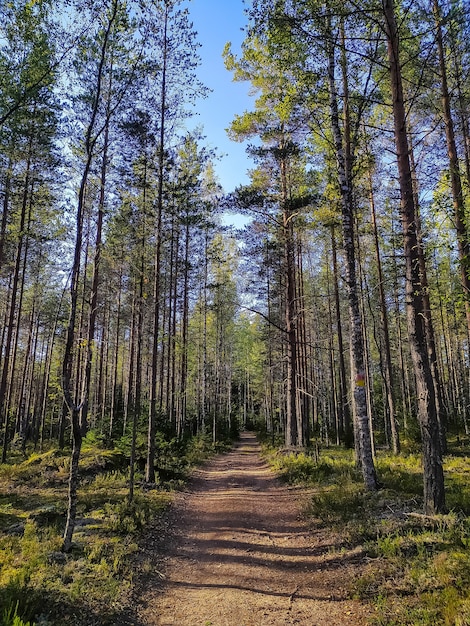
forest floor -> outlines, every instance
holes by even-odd
[[[350,599],[350,592],[353,582],[361,573],[364,563],[364,555],[361,550],[348,548],[336,533],[310,524],[303,513],[306,491],[283,485],[260,456],[260,446],[252,433],[242,433],[240,440],[230,452],[216,457],[197,470],[185,491],[178,493],[170,512],[149,531],[141,552],[136,615],[132,623],[144,626],[275,626],[297,624],[304,626],[356,626],[366,624],[373,610],[371,605]]]

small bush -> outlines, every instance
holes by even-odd
[[[106,524],[111,531],[121,534],[132,534],[141,531],[143,528],[157,513],[162,511],[168,504],[169,498],[162,494],[159,498],[156,494],[152,500],[150,496],[135,497],[134,501],[130,503],[126,499],[114,504],[107,503],[104,508]]]
[[[215,449],[210,436],[206,434],[201,434],[192,438],[187,442],[185,450],[185,458],[190,467],[200,464],[214,453]]]
[[[367,499],[364,493],[363,485],[358,483],[346,476],[335,485],[320,488],[316,493],[312,495],[308,509],[309,514],[319,519],[324,523],[333,524],[338,524],[348,522],[353,520],[357,522],[367,519],[368,515]]]

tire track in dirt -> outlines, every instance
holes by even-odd
[[[365,605],[347,598],[347,590],[353,577],[357,576],[360,568],[360,554],[345,551],[337,552],[334,537],[324,530],[310,531],[301,514],[301,504],[295,490],[281,484],[260,457],[260,447],[252,433],[242,433],[240,440],[233,450],[216,458],[197,471],[186,492],[178,495],[170,516],[172,528],[147,546],[147,557],[151,563],[139,609],[139,623],[148,626],[275,626],[295,624],[306,626],[358,626],[366,624],[370,609]]]

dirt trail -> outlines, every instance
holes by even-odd
[[[368,607],[347,599],[347,587],[358,570],[358,555],[335,551],[334,540],[328,533],[310,531],[301,515],[301,504],[294,490],[280,484],[260,456],[258,443],[251,433],[243,433],[237,446],[229,453],[218,457],[198,471],[187,492],[179,494],[171,515],[172,529],[168,536],[157,538],[147,548],[147,556],[152,562],[139,612],[139,622],[148,626],[277,626],[291,624],[310,626],[359,626],[367,623]]]

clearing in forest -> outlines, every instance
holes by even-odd
[[[281,484],[260,456],[260,448],[253,433],[244,433],[233,450],[216,458],[197,471],[187,490],[179,494],[167,520],[167,529],[157,532],[149,538],[145,551],[148,572],[139,606],[139,623],[149,626],[266,626],[296,624],[307,626],[365,625],[371,608],[347,597],[351,582],[360,574],[362,555],[357,552],[340,549],[335,536],[324,529],[310,529],[302,514],[302,502],[297,490]]]

